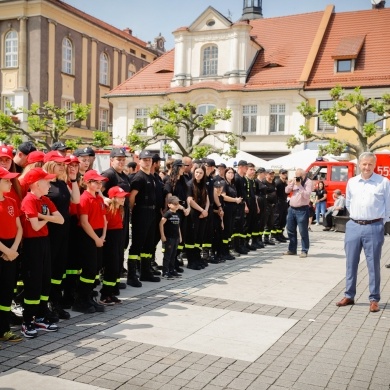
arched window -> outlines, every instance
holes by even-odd
[[[62,72],[69,74],[73,74],[73,45],[70,39],[66,37],[66,38],[63,39],[62,46]]]
[[[207,76],[217,75],[218,69],[218,47],[216,46],[207,46],[203,51],[203,70],[202,75]]]
[[[18,35],[16,31],[9,31],[5,36],[5,66],[6,68],[17,67],[18,65]]]
[[[109,61],[108,57],[106,53],[101,53],[100,56],[100,68],[99,79],[99,83],[105,85],[109,85]]]

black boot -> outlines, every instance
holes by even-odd
[[[250,240],[251,239],[247,238],[245,240],[245,246],[248,250],[252,251],[256,251],[257,249],[257,247],[249,243],[251,242],[249,242]]]
[[[264,244],[267,245],[275,245],[275,243],[274,242],[270,240],[270,236],[269,234],[265,234],[264,237]]]
[[[258,236],[256,236],[252,241],[252,245],[256,246],[259,250],[260,249],[264,248],[264,245],[260,237]]]
[[[152,271],[151,270],[151,259],[147,258],[142,258],[141,263],[141,269],[140,280],[143,281],[156,282],[160,282],[161,279],[157,276],[154,276]]]
[[[127,284],[128,285],[134,287],[142,287],[142,284],[139,280],[136,273],[136,261],[132,260],[130,260],[129,259],[128,264]]]
[[[196,257],[195,253],[195,249],[188,249],[187,252],[187,262],[188,260],[187,268],[189,269],[196,270],[200,270],[201,268],[202,267],[198,264],[198,260]]]

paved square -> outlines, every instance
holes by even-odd
[[[319,248],[314,248],[307,259],[301,259],[297,256],[283,256],[275,258],[253,265],[230,277],[226,277],[222,282],[216,283],[193,293],[194,295],[217,298],[221,298],[238,301],[307,310],[311,310],[321,299],[345,277],[345,260],[338,257],[338,248],[326,249],[328,255],[324,257],[317,256],[316,252],[320,253]]]
[[[12,369],[8,371],[0,374],[0,389],[9,390],[15,390],[38,389],[43,388],[47,389],[64,390],[74,389],[81,390],[103,390],[99,387],[81,383],[76,383],[73,381],[31,372],[17,369]]]
[[[112,327],[101,333],[106,337],[124,338],[128,340],[208,354],[253,362],[267,350],[287,331],[298,321],[294,320],[236,312],[226,310],[175,303],[165,305],[159,309],[154,310],[134,319],[125,322],[117,326]]]

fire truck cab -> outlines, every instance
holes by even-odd
[[[309,178],[314,181],[313,190],[317,189],[318,182],[323,180],[327,194],[327,208],[334,204],[333,194],[334,190],[339,189],[345,195],[346,191],[346,187],[348,179],[356,175],[357,166],[355,162],[342,161],[332,162],[323,160],[321,157],[309,166],[307,170]],[[390,153],[376,153],[377,161],[375,172],[390,179]]]

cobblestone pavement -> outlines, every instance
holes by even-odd
[[[356,305],[338,309],[334,303],[342,297],[345,285],[343,233],[324,232],[318,227],[313,227],[312,248],[307,259],[291,258],[291,263],[281,255],[287,244],[279,244],[223,264],[211,265],[200,272],[186,270],[184,278],[158,283],[147,283],[140,289],[129,288],[121,291],[122,304],[107,308],[105,313],[89,315],[78,315],[60,323],[60,330],[55,333],[40,333],[38,338],[15,344],[1,343],[0,356],[0,389],[61,389],[180,390],[232,390],[299,389],[303,390],[332,389],[390,389],[390,313],[389,308],[390,270],[383,267],[389,261],[390,238],[386,236],[382,259],[382,298],[379,313],[369,313],[367,268],[364,261],[360,264]],[[170,341],[170,335],[160,328],[162,318],[173,305],[178,313],[182,314],[179,309],[205,310],[204,327],[222,323],[212,334],[201,333],[203,327],[188,323],[188,329],[195,326],[190,338],[196,334],[199,340],[209,340],[203,348],[215,343],[217,354],[196,352],[197,343],[180,344],[183,340]],[[255,347],[253,354],[243,359],[232,358],[236,351],[228,348],[230,331],[248,347]],[[273,328],[274,321],[290,320],[281,331],[259,327],[260,331],[253,330],[250,324],[252,319]],[[234,317],[235,313],[247,315],[237,319],[237,328],[226,330],[222,321],[225,315]],[[173,338],[180,336],[181,330],[173,327],[169,332]],[[287,275],[291,275],[295,266],[299,268],[293,284]],[[230,289],[237,289],[236,299],[229,294]],[[275,297],[279,290],[282,298],[279,302]],[[207,323],[207,316],[219,314]],[[251,285],[254,279],[259,281],[259,286]],[[293,297],[304,294],[298,298],[295,306]],[[249,301],[251,288],[254,299]],[[262,280],[262,273],[268,276]]]

